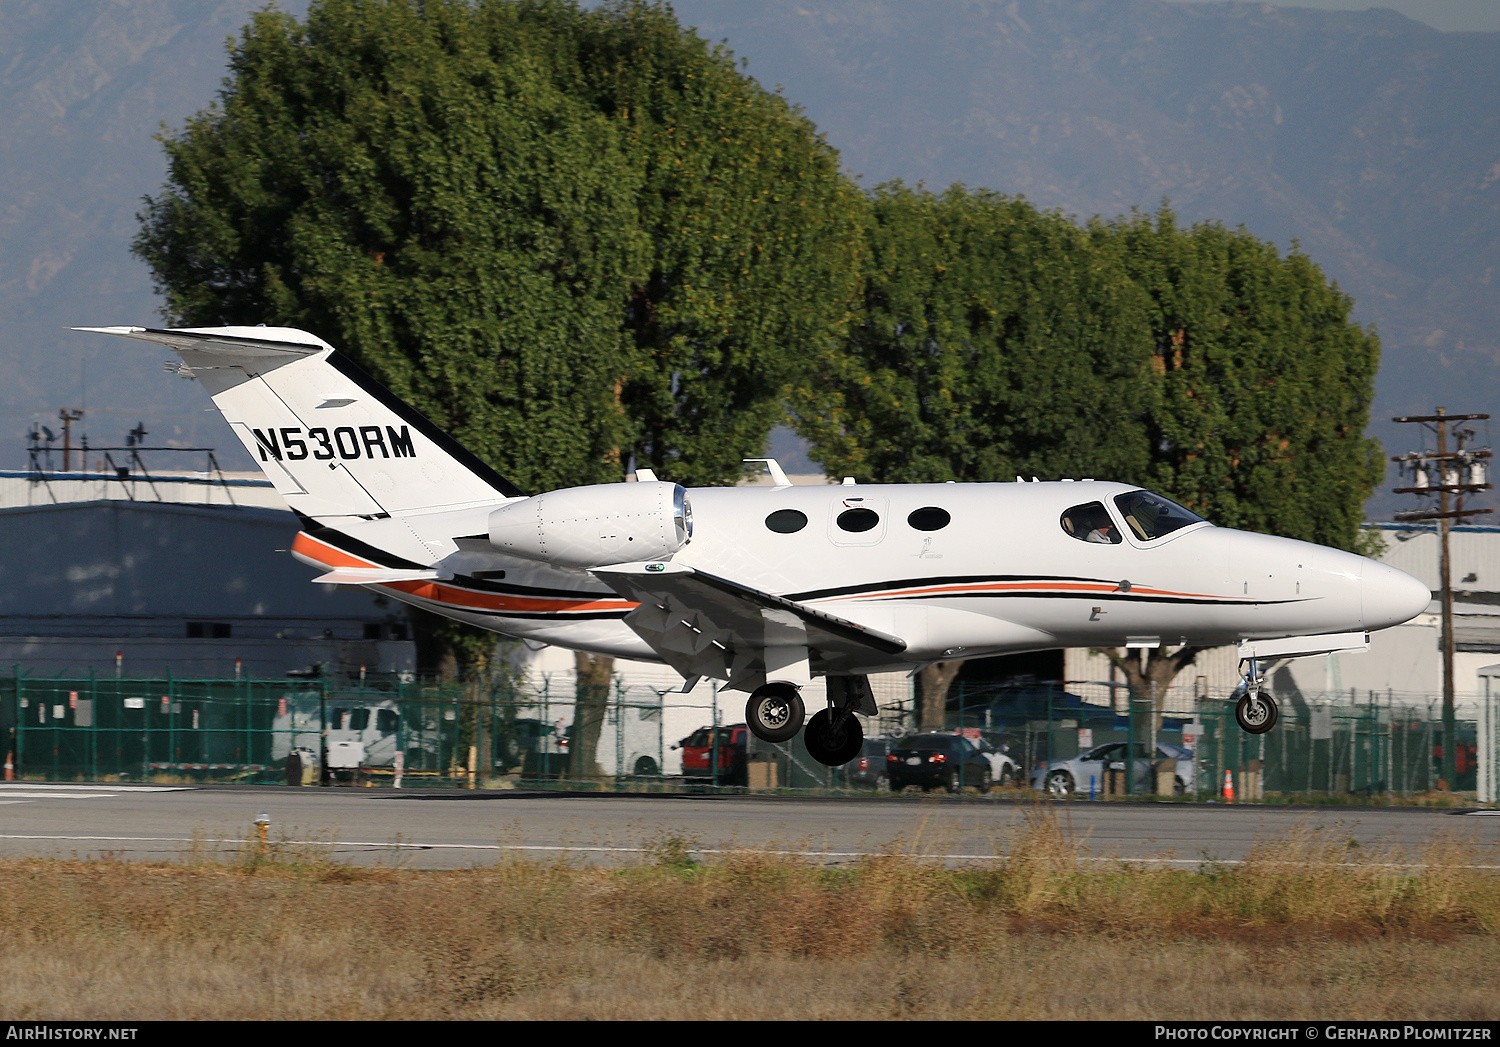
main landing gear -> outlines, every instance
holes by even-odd
[[[805,711],[799,688],[790,683],[767,683],[753,692],[746,706],[746,721],[750,731],[763,741],[778,743],[790,740],[803,726]]]
[[[1250,658],[1244,676],[1245,692],[1236,703],[1235,714],[1236,720],[1241,729],[1250,734],[1257,735],[1269,732],[1276,724],[1278,717],[1278,707],[1273,697],[1263,689],[1263,682],[1259,673],[1256,658]]]
[[[829,766],[843,765],[860,754],[864,742],[863,728],[854,713],[868,701],[870,716],[875,712],[867,681],[862,677],[850,678],[830,677],[828,681],[829,707],[814,714],[806,723],[804,742],[809,754],[817,761]],[[805,711],[799,688],[789,683],[773,682],[764,685],[753,692],[746,706],[746,722],[753,734],[764,741],[778,743],[790,740],[803,726]]]

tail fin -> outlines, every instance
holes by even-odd
[[[233,327],[182,330],[109,327],[79,329],[166,344],[182,358],[179,373],[198,377],[243,443],[292,509],[315,519],[404,517],[496,504],[524,494],[325,342],[305,332],[291,328]]]

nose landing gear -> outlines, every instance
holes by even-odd
[[[1245,691],[1236,704],[1235,713],[1236,721],[1240,728],[1249,734],[1258,735],[1269,732],[1276,724],[1278,717],[1278,707],[1273,697],[1263,689],[1263,682],[1258,670],[1257,660],[1250,657],[1244,677]]]

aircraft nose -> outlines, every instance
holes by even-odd
[[[1433,597],[1424,582],[1406,573],[1379,562],[1368,561],[1363,572],[1362,585],[1363,618],[1366,630],[1374,630],[1402,624],[1427,610]]]

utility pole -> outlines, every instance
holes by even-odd
[[[1491,456],[1491,450],[1466,448],[1476,435],[1472,428],[1448,428],[1455,423],[1490,419],[1488,414],[1449,415],[1441,405],[1434,415],[1393,418],[1396,423],[1419,423],[1437,435],[1437,452],[1413,452],[1392,458],[1412,479],[1412,486],[1394,488],[1394,493],[1411,493],[1427,496],[1436,494],[1439,499],[1437,510],[1421,509],[1396,513],[1397,521],[1437,520],[1440,539],[1440,569],[1442,620],[1443,704],[1443,744],[1441,777],[1451,790],[1456,779],[1456,721],[1454,703],[1454,638],[1451,575],[1450,533],[1452,521],[1493,512],[1489,509],[1464,509],[1464,496],[1493,488],[1485,479],[1487,461]],[[1454,436],[1455,450],[1449,451],[1449,435]]]
[[[64,449],[63,472],[70,472],[71,458],[71,428],[73,422],[81,419],[85,412],[81,409],[70,409],[64,408],[59,410],[59,417],[62,423],[64,439]]]

